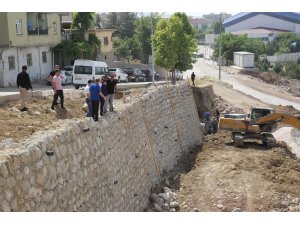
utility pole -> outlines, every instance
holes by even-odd
[[[219,80],[221,80],[221,53],[222,37],[221,35],[222,31],[222,13],[220,13],[219,29],[219,36],[220,34],[219,38],[220,37],[219,41],[220,39],[219,44]]]
[[[153,18],[152,11],[150,15],[151,15],[151,43],[152,59],[152,80],[153,86],[155,81],[154,77],[155,73],[154,75],[154,51],[153,36]]]

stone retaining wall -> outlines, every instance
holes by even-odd
[[[183,82],[174,86],[161,86],[130,103],[126,103],[124,107],[101,118],[99,123],[92,121],[87,118],[72,120],[62,120],[59,127],[55,130],[40,132],[23,142],[19,148],[0,150],[0,211],[143,211],[147,206],[151,187],[159,183],[162,171],[170,169],[174,166],[178,158],[191,147],[202,144],[202,133],[191,88]]]

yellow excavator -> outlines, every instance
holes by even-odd
[[[219,128],[232,131],[232,137],[235,147],[242,147],[244,144],[244,140],[249,139],[258,139],[269,148],[276,146],[276,140],[271,132],[276,126],[278,122],[288,124],[296,128],[300,129],[300,117],[293,116],[280,113],[275,113],[274,109],[268,108],[252,108],[251,114],[225,114],[224,117],[221,117],[219,123]]]

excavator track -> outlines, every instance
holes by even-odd
[[[243,135],[236,133],[234,134],[233,135],[234,146],[236,147],[243,147],[244,145],[244,140]]]

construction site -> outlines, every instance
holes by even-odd
[[[186,80],[174,86],[166,85],[156,87],[133,89],[119,94],[115,104],[116,112],[106,115],[97,123],[86,119],[82,106],[84,102],[83,92],[79,90],[72,90],[66,93],[65,105],[68,110],[63,112],[58,108],[54,111],[50,110],[52,95],[43,95],[37,98],[30,98],[28,104],[29,112],[19,112],[20,101],[14,101],[3,104],[0,109],[1,116],[0,151],[0,203],[0,211],[109,211],[214,212],[241,212],[300,211],[300,166],[296,151],[300,144],[300,130],[278,123],[274,136],[277,140],[276,144],[267,147],[259,140],[244,141],[242,146],[236,146],[230,131],[222,129],[215,133],[205,135],[204,129],[201,125],[203,112],[218,109],[223,117],[227,114],[249,114],[252,107],[272,108],[278,113],[299,118],[299,111],[289,106],[270,105],[233,89],[229,84],[207,78],[197,79],[195,87],[191,87]],[[289,142],[280,141],[283,135]],[[90,151],[87,145],[94,146]]]

